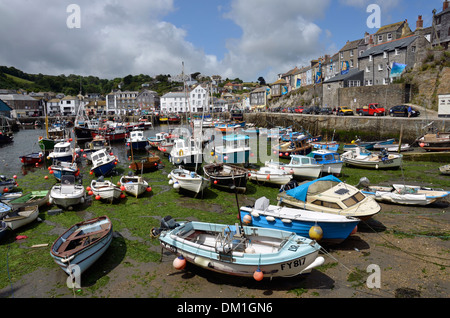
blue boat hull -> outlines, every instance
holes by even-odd
[[[130,143],[133,150],[145,150],[145,148],[148,144],[148,142],[146,141],[141,141],[139,142],[132,142]]]
[[[92,170],[96,176],[100,176],[103,175],[103,176],[107,175],[114,169],[115,165],[114,162],[116,161],[112,161],[112,162],[99,166],[93,169]]]
[[[311,227],[317,225],[321,227],[323,232],[323,236],[322,241],[326,241],[328,243],[338,244],[345,240],[353,231],[359,222],[359,220],[355,220],[351,222],[343,222],[336,223],[315,221],[300,221],[294,220],[290,223],[286,223],[276,217],[274,221],[268,221],[264,215],[261,215],[257,217],[252,216],[249,212],[240,210],[241,221],[244,222],[244,218],[246,215],[250,215],[252,219],[251,225],[254,226],[275,229],[293,232],[301,236],[309,238],[309,231]]]

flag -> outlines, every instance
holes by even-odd
[[[349,71],[349,62],[347,61],[343,61],[342,64],[341,71],[341,75],[344,75],[348,73]]]
[[[394,62],[391,71],[390,76],[391,78],[395,77],[399,77],[404,71],[407,65],[406,64],[402,64]]]

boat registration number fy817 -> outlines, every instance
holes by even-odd
[[[303,266],[305,263],[306,258],[304,257],[302,257],[302,258],[294,260],[289,262],[283,263],[280,265],[281,269],[282,270],[280,271],[289,270],[296,267]]]

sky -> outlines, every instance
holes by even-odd
[[[73,74],[111,79],[118,77],[143,74],[154,76],[161,74],[179,75],[182,71],[182,62],[186,74],[199,72],[205,75],[219,75],[223,78],[239,78],[244,81],[255,82],[262,76],[268,83],[276,81],[278,75],[296,67],[308,66],[310,61],[326,54],[332,55],[338,52],[347,42],[363,38],[365,32],[374,33],[379,30],[366,22],[376,12],[367,10],[369,5],[379,5],[381,26],[406,20],[415,31],[418,15],[422,15],[425,27],[431,26],[432,10],[442,11],[442,0],[216,0],[0,0],[0,65],[12,66],[30,74],[65,75]]]

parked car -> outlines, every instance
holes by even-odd
[[[312,106],[308,107],[303,110],[303,114],[318,114],[320,110],[320,107],[316,106]]]
[[[304,107],[302,106],[297,107],[295,109],[295,113],[303,113],[304,111]]]
[[[333,110],[329,107],[323,107],[319,109],[319,114],[324,115],[326,115],[333,114]]]
[[[354,115],[353,110],[346,106],[340,106],[335,109],[336,115],[341,116],[350,116]]]
[[[408,117],[408,105],[399,105],[392,107],[389,111],[389,115],[392,117]],[[417,110],[413,108],[412,107],[411,116],[412,117],[418,117],[420,114],[421,113]]]
[[[380,107],[378,103],[370,103],[372,104],[366,105],[364,106],[356,109],[356,113],[360,116],[385,116],[385,108],[381,107]]]

